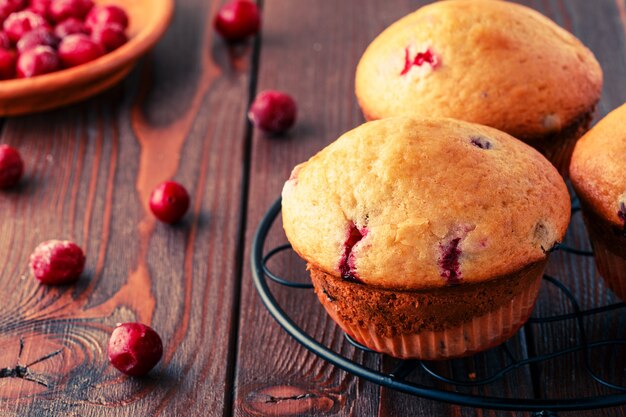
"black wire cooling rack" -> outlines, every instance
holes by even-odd
[[[569,288],[556,278],[548,275],[543,277],[546,284],[561,292],[570,303],[572,313],[543,317],[531,317],[525,326],[534,326],[549,323],[575,323],[577,343],[573,346],[543,354],[527,354],[523,357],[513,353],[506,342],[497,348],[503,351],[506,362],[490,374],[478,378],[454,379],[437,372],[429,362],[418,360],[398,361],[398,365],[388,374],[352,360],[326,346],[311,336],[291,319],[274,296],[268,284],[268,279],[293,290],[310,290],[314,287],[308,283],[294,282],[272,273],[267,266],[268,261],[277,254],[291,249],[290,244],[282,245],[264,253],[265,241],[281,209],[280,197],[264,216],[253,239],[251,255],[253,279],[263,303],[270,313],[287,332],[306,348],[325,360],[346,371],[382,386],[425,398],[472,407],[518,411],[533,411],[535,416],[553,416],[555,411],[565,411],[595,409],[626,404],[626,387],[609,381],[598,374],[592,366],[592,351],[602,347],[617,347],[626,345],[626,339],[599,340],[589,341],[584,321],[584,317],[603,314],[626,308],[626,303],[619,303],[583,310]],[[583,368],[596,383],[612,392],[605,395],[570,398],[533,398],[481,396],[452,389],[441,389],[442,383],[455,387],[480,387],[502,380],[512,371],[525,367],[530,367],[575,352],[581,353]],[[432,385],[412,382],[406,378],[416,372],[421,372],[430,377]],[[558,249],[574,256],[593,256],[592,252],[560,245]],[[344,335],[348,342],[363,351],[378,354],[348,337]],[[578,211],[576,202],[573,211]]]

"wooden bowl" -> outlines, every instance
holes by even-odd
[[[38,112],[77,102],[94,95],[112,86],[122,80],[131,70],[139,58],[147,52],[163,35],[172,17],[174,5],[172,0],[94,0],[98,4],[114,4],[123,7],[129,15],[128,42],[117,49],[91,62],[71,68],[26,79],[15,79],[0,81],[0,116],[11,116]]]

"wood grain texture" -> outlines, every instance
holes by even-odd
[[[623,0],[595,2],[552,0],[531,3],[534,7],[573,33],[594,52],[604,71],[604,90],[596,117],[596,121],[626,100],[626,85],[622,82],[626,71],[626,44]],[[579,352],[561,357],[556,360],[543,363],[537,368],[538,396],[545,398],[574,398],[585,396],[605,395],[618,392],[604,387],[593,380],[583,366],[583,354]],[[606,287],[597,273],[592,258],[556,253],[552,258],[547,272],[558,278],[570,288],[583,309],[610,304],[619,301]],[[570,347],[581,342],[575,321],[567,323],[532,326],[534,343],[532,349],[539,353],[546,353]],[[622,386],[626,385],[626,348],[601,348],[590,351],[591,368],[600,376]],[[588,337],[590,341],[624,338],[624,316],[621,312],[590,316],[584,322]],[[535,315],[546,316],[572,311],[572,306],[563,293],[545,283],[535,311]],[[590,250],[581,214],[577,213],[573,217],[565,242],[570,246]],[[626,412],[622,406],[610,409],[567,413],[566,416],[625,416]]]
[[[247,230],[248,248],[254,231],[265,211],[279,194],[294,165],[305,160],[346,131],[364,122],[354,95],[354,72],[360,56],[369,42],[388,25],[426,2],[396,0],[392,2],[360,1],[357,10],[348,2],[318,1],[313,8],[303,1],[283,0],[267,0],[264,4],[264,25],[258,77],[258,90],[279,89],[291,93],[299,104],[300,116],[296,128],[285,137],[276,139],[256,132],[253,140]],[[468,416],[482,415],[482,411],[448,405],[405,395],[358,380],[318,359],[290,338],[268,315],[254,292],[249,269],[245,269],[242,292],[239,347],[237,368],[235,414],[239,416],[262,415],[330,415],[431,416],[435,415]],[[375,355],[356,352],[343,338],[341,332],[325,313],[310,290],[290,290],[273,286],[274,293],[295,321],[328,346],[372,367],[388,370],[393,368],[395,361]],[[503,384],[474,390],[477,395],[507,395],[532,396],[532,387],[528,369],[511,375]],[[450,374],[488,373],[490,365],[481,355],[444,367]],[[306,281],[307,275],[302,262],[282,255],[272,265],[274,271]],[[286,242],[278,221],[267,242],[267,249]],[[433,379],[417,372],[413,380],[431,385]],[[522,334],[515,342],[523,356],[524,339]],[[513,413],[489,412],[489,415],[505,416]]]
[[[177,3],[174,21],[167,35],[147,60],[120,86],[86,103],[44,114],[6,120],[0,140],[20,148],[27,166],[26,179],[18,189],[0,194],[0,298],[0,367],[14,371],[0,379],[0,415],[5,416],[138,416],[203,415],[208,408],[221,415],[230,403],[229,366],[233,329],[232,312],[237,291],[237,257],[243,171],[243,148],[251,53],[250,44],[231,51],[214,35],[209,22],[219,3],[189,0]],[[105,345],[116,322],[139,321],[150,324],[162,335],[166,349],[161,364],[145,379],[132,379],[123,376],[107,364]],[[83,247],[88,257],[86,272],[76,286],[49,288],[38,285],[28,272],[28,255],[41,240],[70,237]],[[192,197],[191,212],[182,224],[172,227],[157,223],[146,206],[154,185],[171,178],[185,184]]]

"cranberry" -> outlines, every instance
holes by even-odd
[[[6,49],[10,49],[12,45],[11,46],[11,42],[8,36],[4,31],[0,31],[0,48]]]
[[[446,243],[440,243],[439,248],[440,252],[440,256],[437,260],[441,270],[441,276],[446,280],[449,285],[454,285],[460,283],[461,277],[459,258],[461,254],[461,250],[458,245],[461,241],[461,237],[457,237]]]
[[[15,43],[25,34],[30,31],[39,28],[47,28],[50,26],[43,17],[31,11],[24,11],[13,13],[4,21],[3,27],[10,40]]]
[[[159,335],[150,327],[140,323],[119,323],[112,333],[108,345],[108,355],[110,363],[117,369],[123,373],[132,376],[142,376],[146,374],[158,363],[162,356],[163,352],[163,348],[162,341]]]
[[[15,77],[15,71],[17,56],[13,50],[9,50],[0,48],[0,80],[9,79]]]
[[[11,187],[17,184],[23,175],[24,165],[20,153],[14,148],[7,145],[0,145],[0,189]]]
[[[60,41],[58,37],[54,35],[50,29],[44,28],[40,28],[34,30],[27,33],[18,41],[17,46],[17,50],[22,53],[36,46],[49,46],[53,48],[57,47]]]
[[[105,54],[104,51],[100,45],[96,43],[86,35],[82,34],[72,34],[62,39],[58,49],[59,58],[65,67],[73,67],[96,59]]]
[[[405,48],[405,64],[403,69],[399,75],[405,75],[414,66],[421,66],[425,63],[429,63],[432,68],[436,68],[439,64],[439,58],[429,49],[423,52],[418,52],[412,60],[410,58],[409,48]]]
[[[56,22],[61,22],[69,18],[73,18],[84,19],[85,17],[94,6],[93,0],[52,0],[49,7],[49,17]]]
[[[129,21],[126,12],[120,7],[112,5],[106,5],[104,6],[96,6],[90,11],[85,20],[85,24],[90,29],[100,25],[114,23],[119,25],[126,29],[128,26]]]
[[[255,126],[264,131],[272,133],[281,133],[289,129],[294,124],[297,113],[297,107],[295,101],[288,95],[282,92],[269,90],[258,94],[252,104],[248,113],[248,117]]]
[[[483,137],[479,136],[474,136],[470,138],[470,140],[471,144],[481,149],[485,149],[486,150],[491,149],[492,145],[490,141],[487,139]]]
[[[365,237],[367,233],[367,227],[359,230],[354,223],[351,223],[344,246],[344,253],[341,259],[339,268],[342,278],[345,280],[356,282],[362,282],[359,278],[355,270],[355,260],[352,251],[355,245]]]
[[[25,7],[25,0],[0,0],[0,22],[7,18],[11,14],[17,12],[21,10]]]
[[[30,0],[27,10],[29,10],[46,18],[49,14],[49,9],[51,1],[52,0]]]
[[[151,194],[149,203],[152,213],[160,220],[166,223],[175,223],[183,217],[189,208],[190,202],[190,198],[186,189],[178,183],[171,181],[167,181],[156,187]]]
[[[72,34],[80,33],[85,34],[89,34],[89,31],[86,27],[82,21],[76,18],[69,18],[56,25],[54,29],[54,34],[58,37],[62,39]]]
[[[231,41],[238,41],[255,34],[259,31],[260,25],[260,15],[256,4],[247,0],[236,0],[226,4],[218,12],[214,20],[214,28],[224,39]]]
[[[92,40],[101,46],[105,51],[109,52],[114,50],[126,43],[128,39],[124,31],[123,27],[117,24],[107,24],[93,27],[91,36]]]
[[[39,245],[30,256],[30,267],[33,274],[41,283],[49,285],[61,285],[71,283],[77,280],[83,271],[85,264],[85,256],[81,248],[74,243],[69,241],[50,240]]]
[[[18,78],[27,78],[52,72],[59,70],[61,67],[58,56],[55,50],[48,46],[37,46],[26,51],[19,56],[17,63],[17,74]]]

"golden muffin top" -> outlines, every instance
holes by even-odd
[[[610,113],[580,139],[575,147],[570,168],[571,181],[580,197],[591,209],[611,223],[617,226],[624,226],[626,219],[626,103]]]
[[[592,52],[571,34],[546,17],[527,7],[503,1],[487,0],[450,0],[430,4],[399,20],[384,31],[369,45],[358,65],[356,75],[356,95],[367,119],[372,120],[391,116],[452,117],[494,127],[526,141],[540,138],[576,123],[579,118],[593,110],[600,96],[602,87],[602,71]]]
[[[370,122],[348,132],[307,161],[295,167],[283,190],[282,210],[284,231],[296,252],[308,262],[327,273],[379,287],[397,289],[421,289],[489,280],[514,272],[545,258],[554,245],[562,239],[570,219],[570,200],[566,186],[554,167],[534,149],[503,132],[488,127],[450,119],[414,119],[401,117]]]

